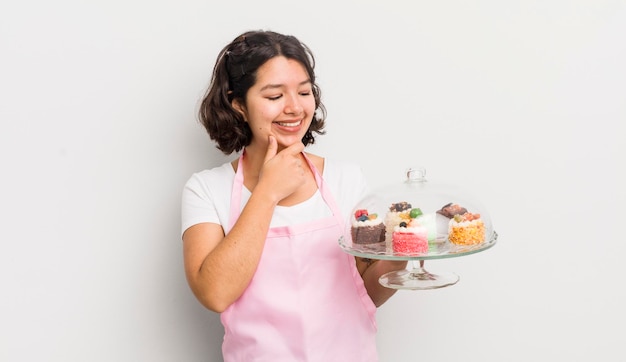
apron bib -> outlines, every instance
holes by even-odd
[[[291,226],[269,228],[260,262],[253,278],[242,296],[220,315],[225,332],[222,350],[225,362],[239,362],[262,361],[274,362],[317,361],[321,362],[344,361],[356,362],[367,361],[377,361],[375,306],[369,297],[356,267],[354,257],[342,251],[338,245],[344,222],[335,201],[315,167],[305,155],[307,161],[315,176],[320,193],[332,212],[333,216]],[[228,233],[239,217],[243,184],[243,172],[242,161],[245,151],[240,158],[233,186]]]

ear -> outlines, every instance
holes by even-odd
[[[231,101],[231,105],[235,110],[241,114],[246,122],[247,122],[247,114],[245,106],[240,98],[236,98]]]

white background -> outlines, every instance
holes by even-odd
[[[625,361],[623,269],[625,209],[626,5],[623,1],[311,1],[111,1],[33,0],[0,4],[0,226],[0,361],[219,361],[222,331],[217,315],[202,308],[191,295],[183,275],[179,222],[180,191],[191,173],[229,160],[216,149],[196,120],[196,108],[208,82],[217,52],[236,35],[248,29],[269,29],[296,35],[313,49],[318,61],[317,73],[329,114],[328,131],[311,150],[322,155],[360,162],[373,187],[398,180],[407,166],[425,166],[429,179],[456,183],[472,190],[488,208],[500,240],[494,248],[468,257],[427,262],[429,271],[454,271],[462,278],[456,286],[434,291],[401,291],[378,311],[381,361]]]

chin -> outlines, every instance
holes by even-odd
[[[297,137],[293,136],[295,137],[291,137],[285,138],[277,137],[277,142],[279,147],[281,147],[285,148],[290,146],[298,142],[302,142],[303,135],[302,137]]]

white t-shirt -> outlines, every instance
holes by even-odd
[[[225,230],[228,226],[229,222],[231,195],[235,173],[230,163],[226,163],[220,166],[193,174],[184,186],[182,197],[182,210],[181,214],[182,224],[181,235],[187,229],[195,224],[208,222],[222,225]],[[368,193],[368,187],[362,169],[354,163],[325,159],[322,176],[342,213],[342,218],[348,222],[349,218],[358,202]],[[292,225],[330,216],[331,212],[318,190],[313,197],[297,205],[287,207],[283,206],[276,206],[270,227]],[[250,197],[250,192],[243,186],[242,191],[242,209]]]

